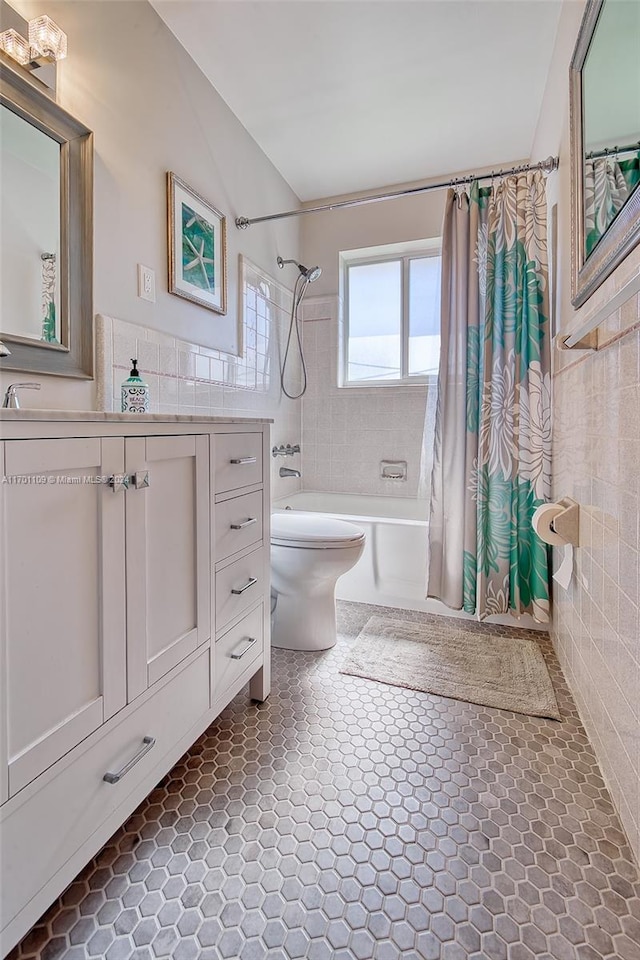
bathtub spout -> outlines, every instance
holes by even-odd
[[[285,467],[281,467],[279,471],[279,476],[283,478],[288,477],[300,478],[302,473],[298,470]]]

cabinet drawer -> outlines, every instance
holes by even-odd
[[[262,540],[263,494],[261,490],[218,503],[215,507],[215,555],[216,561],[222,560]]]
[[[216,494],[262,482],[262,433],[235,433],[233,434],[216,434],[214,459],[215,465],[214,489]]]
[[[263,629],[263,608],[262,604],[215,642],[213,673],[213,689],[212,702],[215,703],[233,684],[252,663],[262,658],[264,642]]]
[[[129,795],[144,786],[145,792],[135,802],[140,802],[167,770],[156,771],[159,762],[207,712],[209,705],[209,689],[210,653],[208,649],[120,722],[116,716],[105,732],[80,745],[74,752],[60,762],[61,771],[2,819],[2,906],[3,924],[7,924],[65,864]],[[119,771],[142,750],[144,737],[155,737],[155,745],[116,783],[107,783],[103,778],[106,773]]]
[[[264,548],[260,548],[216,572],[216,628],[218,633],[228,622],[239,616],[259,599],[264,591]]]

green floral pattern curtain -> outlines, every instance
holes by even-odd
[[[475,183],[468,198],[448,195],[443,232],[442,356],[439,378],[430,513],[430,558],[427,594],[483,619],[493,614],[527,612],[543,623],[549,619],[549,552],[530,527],[535,508],[550,497],[551,401],[545,182],[541,171],[504,179],[495,189],[481,189]]]
[[[585,217],[586,255],[589,255],[640,181],[640,153],[633,157],[616,161],[611,158],[602,158],[587,160],[585,166]]]

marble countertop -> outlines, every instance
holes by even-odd
[[[123,422],[131,424],[136,423],[201,423],[205,424],[218,423],[230,424],[259,423],[273,423],[273,418],[261,418],[250,416],[243,417],[233,416],[203,416],[193,415],[152,413],[146,414],[134,414],[114,412],[71,410],[50,410],[22,408],[20,409],[0,409],[0,421],[36,421],[59,422],[63,421],[116,423]]]

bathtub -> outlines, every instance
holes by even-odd
[[[427,559],[427,502],[415,499],[304,491],[273,501],[272,510],[279,511],[286,509],[320,513],[357,524],[367,533],[365,550],[357,564],[337,581],[336,597],[340,599],[475,620],[471,615],[451,609],[439,601],[425,598]],[[489,617],[486,622],[546,631],[548,627],[525,615],[517,619],[507,614]]]

